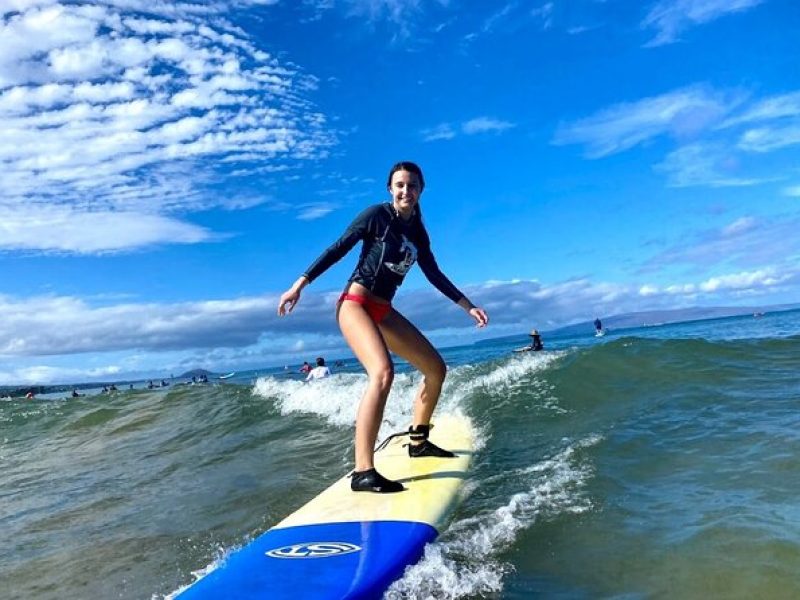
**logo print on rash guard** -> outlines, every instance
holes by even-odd
[[[393,272],[401,276],[405,276],[416,260],[417,256],[417,249],[408,239],[405,235],[402,235],[403,242],[400,248],[400,252],[403,256],[403,260],[398,263],[384,262],[384,265]]]

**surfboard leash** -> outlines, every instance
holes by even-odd
[[[433,424],[425,426],[421,425],[414,429],[413,426],[407,430],[394,433],[390,435],[377,446],[374,451],[377,452],[385,448],[393,438],[405,436],[409,436],[412,441],[424,442],[428,439],[429,431],[433,428]],[[408,445],[407,443],[404,447]]]
[[[376,447],[374,451],[377,452],[385,448],[389,444],[391,440],[395,438],[405,436],[407,436],[411,433],[408,431],[400,431],[402,432],[397,432],[390,435],[385,439]]]

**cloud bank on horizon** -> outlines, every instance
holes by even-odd
[[[797,297],[800,211],[800,76],[783,67],[800,58],[796,43],[777,48],[774,56],[732,64],[726,53],[740,52],[742,40],[758,45],[799,19],[787,0],[663,0],[610,3],[506,2],[481,9],[446,0],[241,0],[193,2],[10,0],[3,4],[0,26],[0,273],[0,385],[105,379],[197,367],[230,370],[300,360],[310,352],[345,353],[331,311],[345,265],[306,293],[297,313],[283,321],[275,316],[277,297],[313,256],[336,238],[363,201],[373,202],[384,186],[380,172],[388,156],[420,156],[435,169],[426,214],[441,264],[492,316],[489,337],[565,325],[603,314],[704,305],[784,303]],[[416,277],[399,294],[396,305],[440,344],[465,343],[477,337],[460,311]],[[473,261],[458,250],[466,239],[479,250]]]

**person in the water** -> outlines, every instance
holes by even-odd
[[[363,244],[357,265],[337,303],[337,320],[346,341],[368,374],[368,384],[360,403],[357,415],[355,445],[355,469],[351,478],[352,491],[398,492],[404,489],[401,483],[387,479],[375,470],[373,453],[386,402],[394,376],[394,368],[390,352],[397,354],[418,369],[424,375],[414,403],[413,423],[409,430],[409,456],[414,457],[430,456],[453,457],[452,453],[435,445],[429,440],[430,420],[438,400],[446,373],[446,365],[438,352],[419,330],[392,306],[391,301],[413,263],[418,262],[426,278],[442,293],[466,311],[479,327],[487,326],[489,320],[485,311],[472,303],[441,271],[431,250],[430,240],[422,220],[419,199],[424,187],[424,178],[420,167],[411,162],[399,162],[390,169],[387,185],[392,200],[371,206],[358,215],[340,238],[330,246],[280,298],[277,313],[282,316],[291,312],[299,300],[303,289],[349,252],[360,240]]]
[[[321,379],[331,375],[330,369],[325,365],[325,361],[323,357],[316,357],[316,367],[310,370],[305,380],[307,382],[317,379]]]
[[[539,351],[543,350],[543,344],[541,340],[541,336],[538,331],[539,330],[534,329],[530,334],[531,340],[531,345],[529,346],[529,350],[534,351]]]

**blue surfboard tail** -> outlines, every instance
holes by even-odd
[[[425,545],[437,536],[436,528],[424,523],[397,521],[370,521],[306,525],[269,530],[240,550],[230,555],[220,566],[180,594],[178,600],[235,599],[239,600],[272,599],[358,600],[379,599],[392,582],[401,576],[405,568],[421,559]]]

